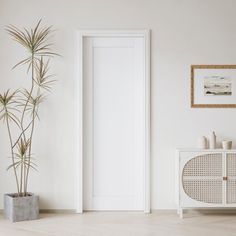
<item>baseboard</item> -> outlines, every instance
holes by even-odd
[[[76,210],[72,209],[41,209],[38,211],[42,214],[75,214],[76,212]],[[3,214],[4,210],[3,212],[3,209],[0,209],[0,214]]]
[[[206,209],[201,208],[199,209],[184,209],[184,212],[200,214],[236,214],[236,208],[212,208]],[[72,209],[40,209],[40,213],[43,214],[75,214],[76,212],[76,210]],[[151,214],[177,214],[177,210],[175,209],[152,209],[151,212]],[[0,209],[0,214],[3,214],[3,209]],[[84,211],[87,212],[92,212],[90,211]],[[110,212],[112,211],[108,211],[106,212]],[[129,212],[131,211],[127,211],[125,212]]]
[[[72,209],[40,209],[40,213],[44,213],[55,214],[75,214],[76,212],[76,210]]]
[[[45,214],[75,214],[76,212],[76,210],[74,209],[40,209],[40,213]],[[174,209],[152,209],[150,213],[157,213],[159,214],[164,213],[162,214],[169,213],[176,213],[176,210]],[[104,212],[125,212],[135,212],[139,213],[143,211],[101,211]],[[91,211],[87,210],[83,212],[102,212],[100,211]],[[0,214],[3,214],[3,209],[0,209]]]
[[[151,209],[151,213],[161,213],[159,214],[164,213],[176,213],[177,210],[175,209]]]

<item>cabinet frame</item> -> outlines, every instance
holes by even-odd
[[[236,208],[236,203],[227,203],[227,183],[228,179],[227,172],[227,154],[231,153],[235,154],[236,159],[236,150],[234,149],[229,150],[217,149],[203,149],[205,150],[199,149],[176,149],[176,172],[175,176],[176,184],[175,183],[176,189],[176,194],[177,212],[182,219],[183,217],[183,210],[186,209],[194,209],[192,208],[205,209],[232,208]],[[182,174],[185,166],[187,162],[194,158],[198,156],[206,155],[209,154],[222,154],[222,203],[218,204],[214,203],[207,203],[195,200],[190,197],[185,193],[182,182]],[[236,175],[235,178],[236,180]]]

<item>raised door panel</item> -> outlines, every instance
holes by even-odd
[[[86,95],[84,99],[85,105],[85,112],[84,122],[85,126],[84,163],[84,210],[143,210],[143,200],[144,191],[143,187],[144,161],[144,106],[143,102],[144,90],[144,72],[143,49],[144,41],[142,37],[88,37],[84,45],[85,59],[84,75],[86,79],[84,83],[84,87],[86,91]]]

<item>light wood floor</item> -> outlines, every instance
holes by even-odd
[[[101,212],[99,213],[86,213],[82,215],[72,214],[43,214],[39,220],[27,222],[11,223],[0,216],[0,236],[82,236],[155,236],[153,235],[162,236],[236,236],[236,214],[205,214],[201,214],[193,212],[187,213],[182,221],[175,213],[166,212],[156,213],[145,215],[142,213],[117,213]]]

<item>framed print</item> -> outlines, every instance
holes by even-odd
[[[191,65],[191,107],[194,108],[236,108],[236,65]]]

